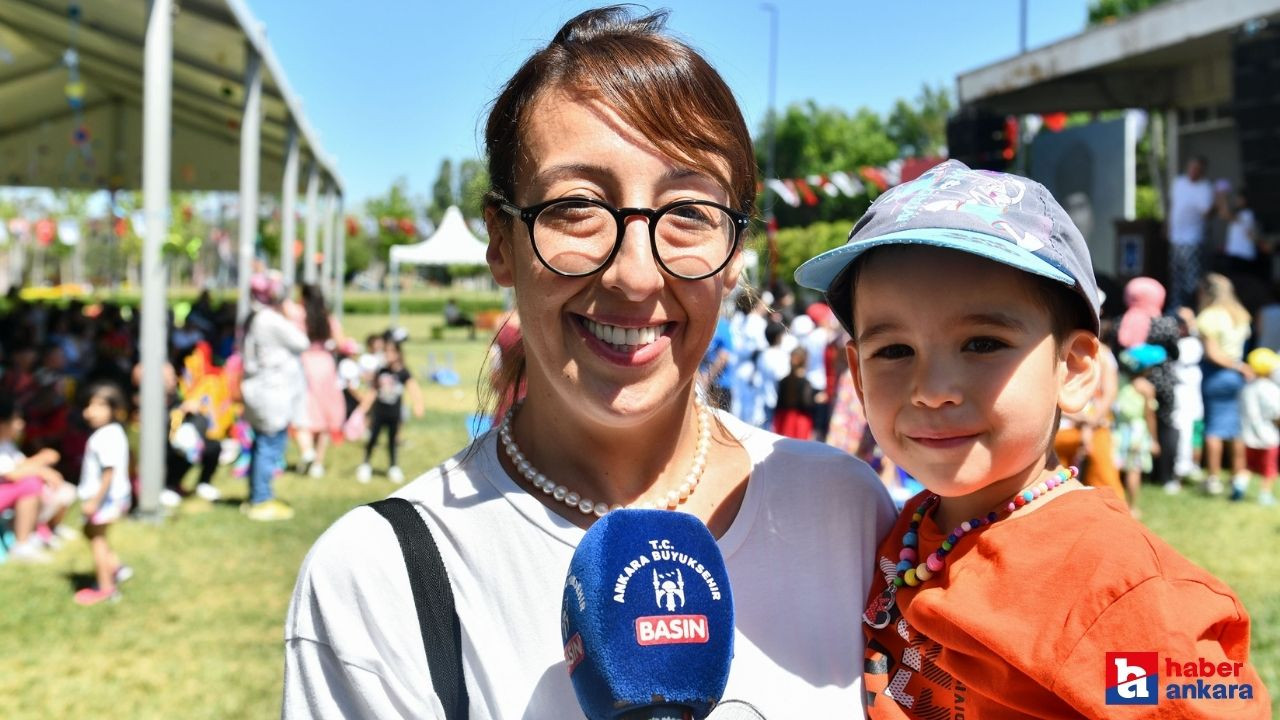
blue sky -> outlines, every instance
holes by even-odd
[[[598,3],[564,0],[546,2],[382,0],[354,3],[347,0],[247,0],[251,10],[267,27],[268,38],[326,151],[335,157],[349,199],[361,206],[366,198],[384,193],[397,177],[406,177],[411,194],[427,196],[443,158],[481,157],[479,132],[488,102],[518,65],[574,14]],[[914,98],[922,83],[943,84],[954,94],[954,75],[1017,53],[1019,0],[988,0],[960,3],[943,0],[773,0],[779,14],[778,107],[812,98],[822,105],[853,109],[863,105],[884,114],[898,97]],[[674,0],[650,6],[671,9],[669,28],[705,54],[735,90],[752,132],[757,132],[767,110],[769,15],[756,0]],[[1031,49],[1079,32],[1086,23],[1086,0],[1028,0],[1028,45]]]

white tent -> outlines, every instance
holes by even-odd
[[[446,211],[435,233],[417,244],[393,246],[390,251],[391,297],[391,325],[398,323],[399,298],[399,269],[401,265],[482,265],[486,263],[487,244],[474,236],[468,228],[461,212],[456,206],[450,206]]]

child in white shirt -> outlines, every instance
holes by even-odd
[[[91,544],[97,580],[96,586],[81,589],[75,595],[75,602],[86,606],[119,599],[118,584],[132,575],[131,569],[122,564],[108,543],[107,529],[127,513],[131,505],[132,490],[129,478],[129,443],[122,423],[126,407],[124,396],[114,385],[102,384],[91,388],[83,416],[93,431],[86,446],[79,487],[82,512],[85,518],[85,534]]]
[[[1273,489],[1280,462],[1280,428],[1276,425],[1280,417],[1280,387],[1273,378],[1280,361],[1280,355],[1268,348],[1258,348],[1249,353],[1246,361],[1257,376],[1245,385],[1240,394],[1242,436],[1246,449],[1246,463],[1250,470],[1262,476],[1262,489],[1259,495],[1259,502],[1264,505],[1275,505]],[[1242,500],[1244,488],[1234,488],[1232,500]]]

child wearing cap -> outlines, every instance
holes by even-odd
[[[1280,386],[1274,380],[1276,370],[1280,363],[1280,355],[1268,348],[1256,348],[1248,354],[1246,361],[1255,375],[1241,391],[1239,399],[1241,416],[1241,436],[1246,448],[1246,458],[1248,469],[1262,476],[1262,487],[1258,498],[1261,504],[1269,506],[1275,504],[1273,489],[1280,462],[1280,429],[1276,426],[1280,417]]]
[[[1241,603],[1226,585],[1190,562],[1131,518],[1123,502],[1108,493],[1085,489],[1052,452],[1058,415],[1080,411],[1093,395],[1098,373],[1098,295],[1087,248],[1078,231],[1045,188],[1021,177],[973,170],[950,160],[878,198],[854,228],[847,244],[802,264],[795,277],[801,285],[822,291],[853,339],[847,345],[850,368],[873,434],[887,455],[927,488],[910,501],[879,549],[879,569],[865,613],[867,706],[870,717],[1126,717],[1157,709],[1172,716],[1269,717],[1270,700],[1248,660],[1249,619]],[[1135,651],[1156,651],[1161,661],[1225,663],[1235,674],[1213,680],[1239,685],[1233,699],[1168,699],[1164,685],[1188,682],[1163,665],[1142,673]],[[1132,710],[1109,702],[1137,699],[1161,703]]]
[[[1115,451],[1118,466],[1123,473],[1124,487],[1131,514],[1136,518],[1141,516],[1138,504],[1143,474],[1152,472],[1153,456],[1161,453],[1157,429],[1156,410],[1159,406],[1155,385],[1147,376],[1148,371],[1167,360],[1167,350],[1154,344],[1141,344],[1122,352],[1118,359],[1124,380],[1119,386],[1114,403]]]

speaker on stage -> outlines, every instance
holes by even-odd
[[[964,106],[948,118],[946,130],[949,157],[963,162],[971,168],[999,171],[1006,171],[1014,157],[1017,144],[1017,124],[1008,117],[971,106]]]
[[[1261,23],[1249,24],[1235,34],[1233,40],[1233,112],[1240,149],[1244,183],[1249,192],[1250,206],[1264,231],[1270,233],[1280,231],[1280,23]]]

